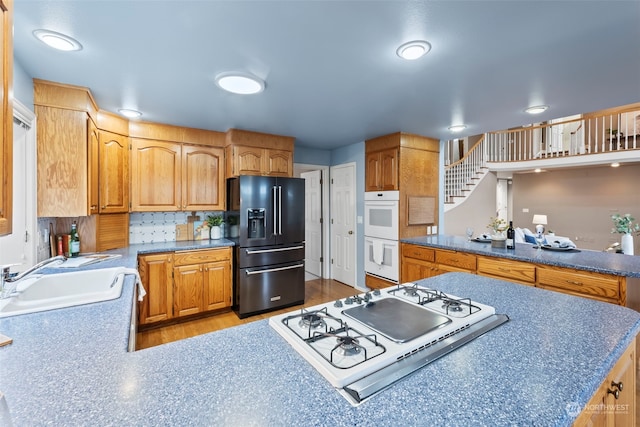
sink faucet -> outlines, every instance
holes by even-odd
[[[66,261],[66,257],[60,255],[42,261],[25,271],[14,276],[10,276],[10,269],[11,265],[1,266],[0,283],[0,299],[9,298],[14,292],[17,286],[17,283],[22,279],[53,263]]]

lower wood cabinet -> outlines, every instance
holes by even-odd
[[[230,307],[232,303],[232,274],[231,247],[208,249],[159,254],[143,255],[139,257],[139,272],[147,293],[139,308],[139,324],[149,324]]]
[[[619,427],[636,426],[636,340],[634,340],[627,349],[623,355],[614,366],[591,399],[583,409],[574,423],[574,427],[593,426]]]
[[[536,268],[533,264],[505,259],[482,257],[478,257],[477,262],[477,273],[484,276],[487,276],[519,283],[531,286],[535,286],[536,276]]]
[[[401,283],[409,282],[431,277],[449,272],[462,272],[475,273],[476,269],[476,255],[446,250],[426,248],[415,245],[401,243]]]

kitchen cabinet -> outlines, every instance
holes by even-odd
[[[226,177],[236,177],[240,175],[252,175],[293,177],[293,150],[294,138],[286,136],[267,134],[236,129],[229,129],[226,134],[225,148],[226,162]]]
[[[224,210],[224,149],[216,147],[192,145],[175,142],[133,138],[131,154],[132,169],[131,196],[132,205],[130,210],[139,212],[152,211],[212,210]]]
[[[575,421],[573,427],[593,426],[622,427],[635,425],[636,385],[636,359],[635,355],[636,343],[635,338],[625,352],[616,363],[596,392]]]
[[[98,211],[103,214],[108,213],[121,213],[129,211],[129,141],[127,136],[100,130],[98,137],[99,141],[98,166],[98,191],[99,207]],[[90,140],[94,138],[91,135],[92,130],[90,125]]]
[[[398,207],[398,239],[416,237],[436,233],[438,223],[439,143],[436,139],[401,132],[370,139],[365,141],[365,191],[381,191],[394,190],[398,191],[399,200]]]
[[[2,183],[0,187],[0,235],[12,234],[12,222],[13,204],[12,200],[13,178],[13,109],[12,105],[13,81],[13,0],[0,0],[0,12],[3,16],[0,20],[0,33],[2,38],[0,48],[0,74],[2,81],[0,92],[2,115],[2,129],[0,133],[0,179]]]
[[[176,252],[174,264],[174,317],[180,317],[231,306],[231,248],[226,248],[204,250]]]
[[[173,253],[141,255],[138,259],[138,269],[142,283],[147,293],[143,301],[139,302],[139,324],[143,325],[155,323],[171,319],[173,316]]]
[[[384,150],[371,152],[366,153],[366,168],[365,172],[366,180],[366,186],[365,191],[375,191],[398,190],[398,148],[393,148]]]
[[[148,255],[140,255],[139,260],[139,272],[147,293],[139,308],[139,321],[141,325],[154,323],[230,307],[232,303],[232,264],[230,247],[207,249]]]
[[[401,243],[401,282],[413,281],[451,271],[464,271],[526,285],[622,305],[626,305],[626,279],[622,276],[548,265],[503,258],[486,256],[418,245]]]

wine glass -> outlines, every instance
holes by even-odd
[[[470,240],[471,242],[474,231],[472,227],[467,227],[466,230],[466,235],[468,239],[469,242]]]

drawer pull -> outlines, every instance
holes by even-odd
[[[510,272],[511,270],[506,268],[500,267],[499,266],[499,270],[505,272]]]
[[[621,381],[617,383],[615,381],[611,381],[611,386],[618,389],[619,391],[623,391],[623,385],[622,381]]]
[[[567,283],[579,286],[583,286],[583,283],[581,282],[570,280],[566,280]]]
[[[613,395],[616,400],[619,399],[620,391],[616,389],[616,390],[607,389],[607,393],[609,394],[613,394]]]

